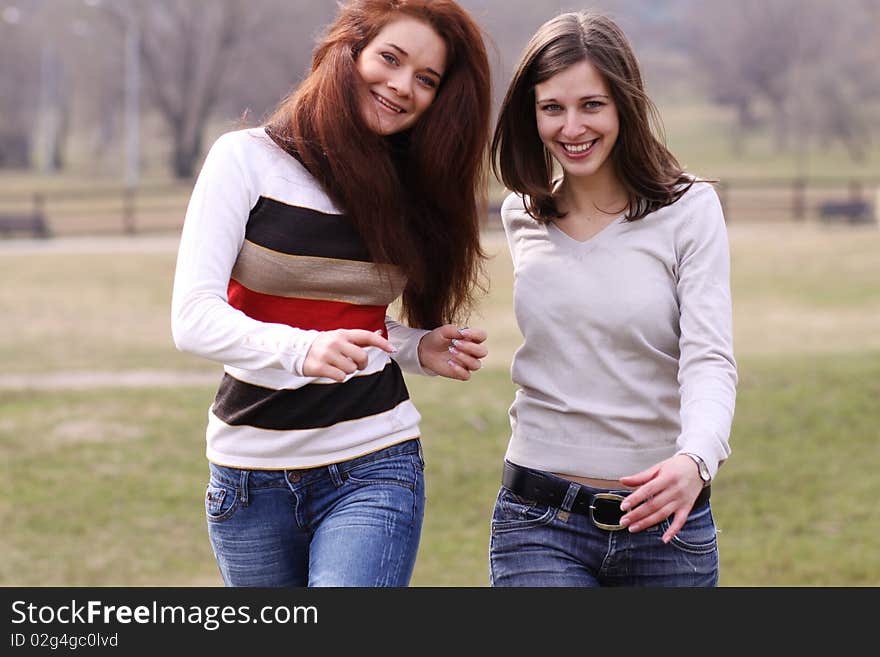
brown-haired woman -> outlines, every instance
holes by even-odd
[[[728,454],[737,378],[732,348],[728,242],[721,208],[712,186],[687,174],[651,129],[654,107],[645,93],[636,58],[623,31],[608,17],[589,13],[567,13],[546,22],[531,39],[512,80],[500,112],[492,146],[496,172],[512,193],[502,206],[502,217],[515,269],[514,307],[524,342],[514,357],[512,375],[519,388],[510,411],[512,432],[491,528],[490,574],[494,586],[716,586],[718,562],[715,527],[709,503],[709,483]]]
[[[209,536],[225,584],[234,586],[405,586],[410,580],[418,545],[424,506],[423,464],[419,438],[419,414],[410,400],[400,369],[467,380],[486,354],[484,331],[455,325],[468,312],[482,264],[479,224],[490,110],[489,68],[480,30],[466,12],[452,0],[353,0],[343,5],[314,52],[311,72],[262,127],[222,135],[210,150],[193,192],[182,233],[172,301],[172,330],[177,348],[224,363],[225,374],[209,413],[206,444],[211,476],[205,493]],[[400,296],[403,324],[386,317],[386,308]]]

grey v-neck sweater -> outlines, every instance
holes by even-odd
[[[697,182],[679,201],[632,223],[620,218],[586,241],[574,240],[554,224],[540,224],[526,213],[522,199],[513,193],[505,200],[501,212],[515,271],[514,310],[524,341],[513,357],[512,377],[518,388],[510,413],[512,433],[506,458],[519,465],[557,473],[611,479],[633,474],[677,453],[691,451],[704,459],[713,477],[730,452],[728,440],[734,411],[737,376],[733,353],[728,241],[721,206],[712,185]]]

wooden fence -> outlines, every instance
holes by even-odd
[[[193,183],[185,181],[179,184],[145,185],[135,190],[115,188],[99,188],[0,195],[0,237],[21,236],[39,237],[77,235],[165,233],[179,232]],[[880,178],[825,178],[751,179],[740,178],[723,180],[715,184],[728,222],[796,222],[815,221],[876,224],[880,218]],[[491,230],[500,228],[500,198],[490,205],[484,228]]]

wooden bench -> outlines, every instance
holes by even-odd
[[[7,237],[14,233],[31,233],[34,237],[43,238],[48,238],[50,235],[48,225],[43,215],[39,213],[32,213],[30,214],[0,214],[0,235]]]
[[[852,200],[850,201],[832,201],[821,203],[819,207],[820,218],[824,221],[829,222],[837,220],[843,220],[853,224],[860,223],[873,223],[875,220],[872,209],[871,204],[866,201],[860,200]]]

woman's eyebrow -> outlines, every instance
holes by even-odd
[[[402,55],[408,57],[409,55],[406,51],[399,46],[390,42],[385,45],[397,51]],[[442,74],[429,67],[426,67],[426,71],[442,79]]]

